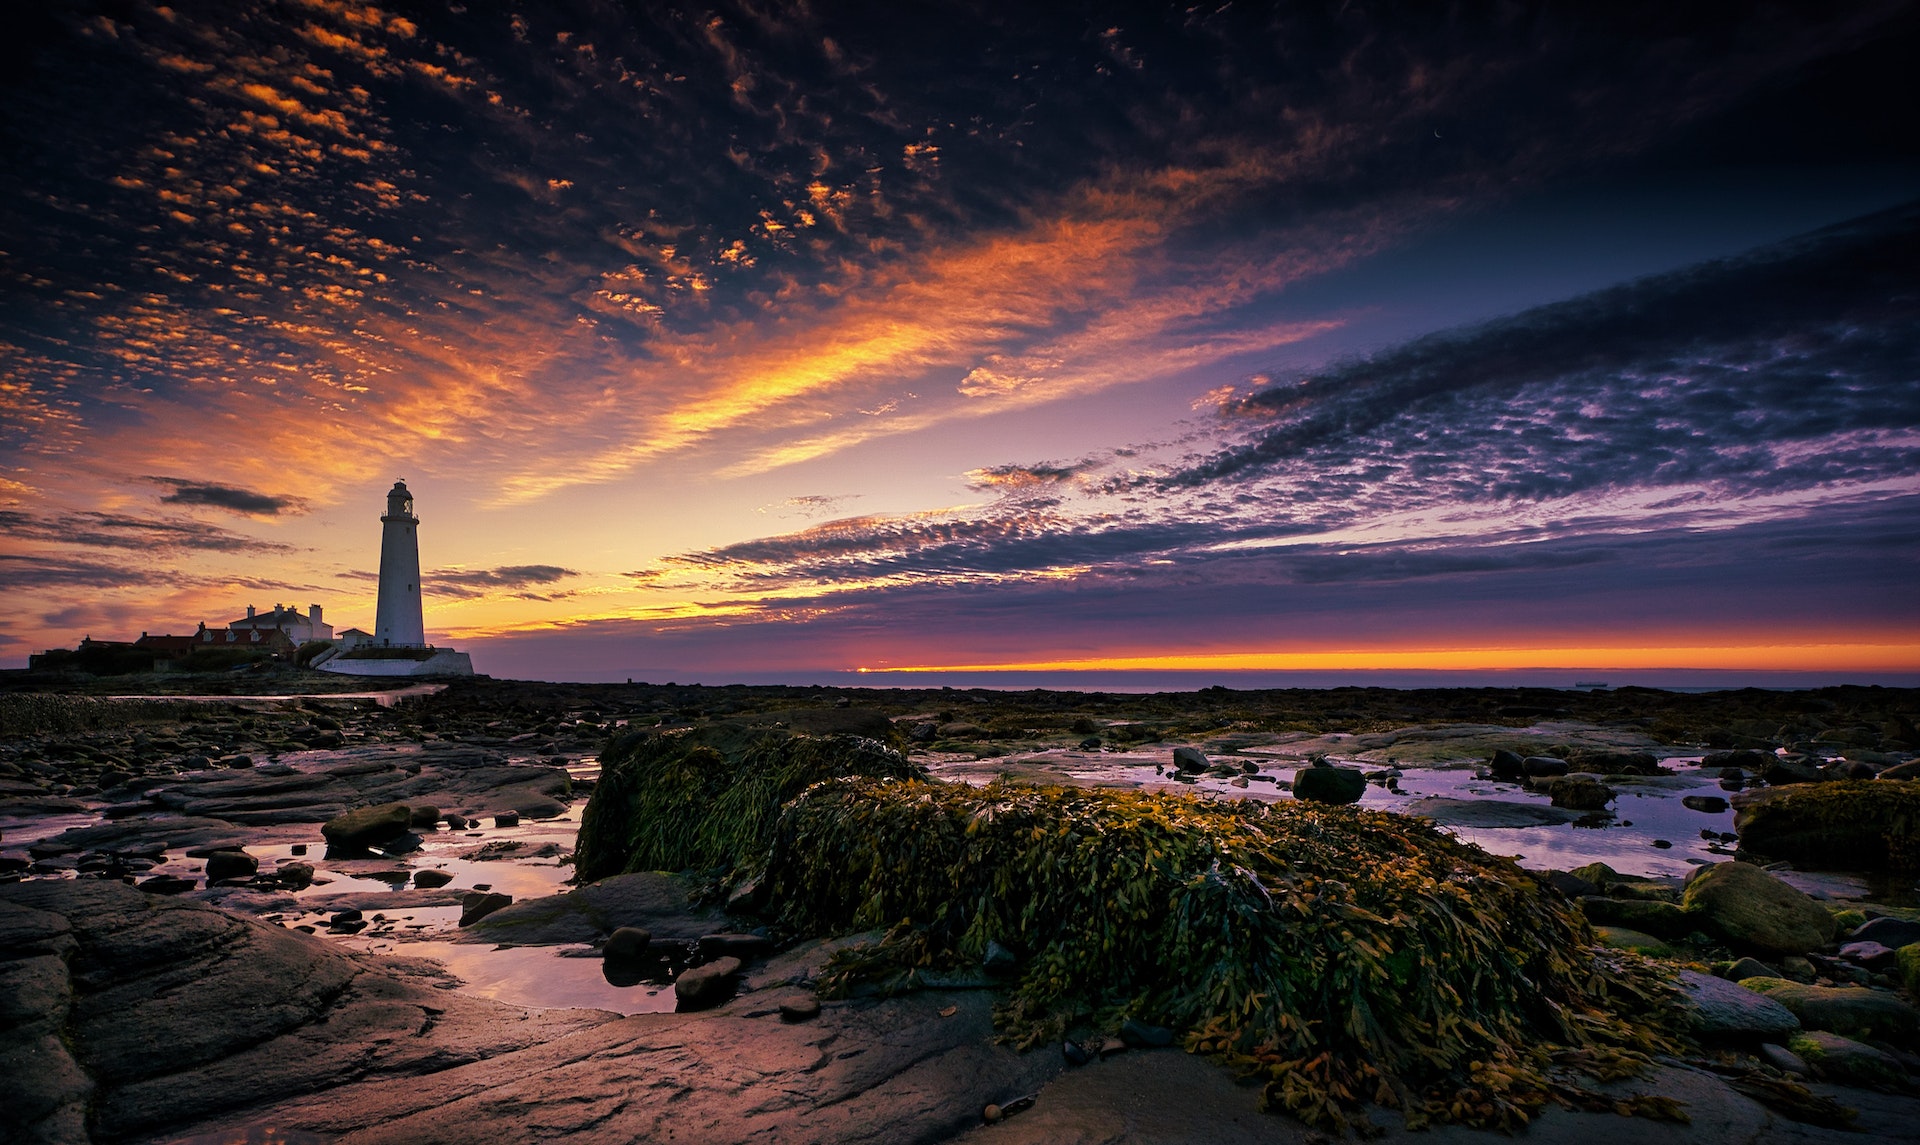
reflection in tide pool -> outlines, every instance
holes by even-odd
[[[461,992],[519,1006],[539,1008],[595,1008],[626,1014],[673,1012],[677,1003],[670,984],[643,981],[619,984],[609,980],[609,969],[624,983],[629,982],[587,945],[498,947],[438,941],[374,945],[377,952],[434,959],[462,981]]]

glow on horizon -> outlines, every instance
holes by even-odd
[[[1832,643],[1731,645],[1547,646],[1481,648],[1217,653],[1051,659],[992,663],[930,664],[855,668],[857,673],[879,675],[981,672],[1158,671],[1262,671],[1412,669],[1441,670],[1581,670],[1610,671],[1659,670],[1920,672],[1920,641],[1900,643]]]

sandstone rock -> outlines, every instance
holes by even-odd
[[[362,850],[404,835],[411,827],[411,812],[408,804],[396,802],[361,808],[346,812],[327,821],[322,828],[322,833],[330,846],[349,852]]]
[[[1734,947],[1763,953],[1800,955],[1826,944],[1835,932],[1832,917],[1816,900],[1750,864],[1728,861],[1697,869],[1689,878],[1681,904]]]
[[[511,896],[496,892],[479,892],[475,891],[462,897],[462,912],[458,925],[463,928],[469,927],[497,911],[509,905],[514,901]]]
[[[803,1022],[818,1017],[821,1011],[820,1003],[816,998],[802,997],[782,1001],[779,1006],[780,1016],[784,1022]]]
[[[1742,849],[1772,859],[1789,859],[1829,869],[1911,869],[1920,864],[1920,784],[1873,781],[1842,781],[1744,793],[1737,797],[1735,826]]]
[[[1549,794],[1551,805],[1580,811],[1601,811],[1614,799],[1616,792],[1593,776],[1581,774],[1554,778],[1549,786]]]
[[[651,933],[643,928],[628,926],[615,928],[601,951],[605,959],[622,960],[637,958],[646,953],[652,941]]]
[[[1879,1049],[1824,1030],[1813,1030],[1798,1035],[1788,1043],[1788,1049],[1806,1063],[1816,1077],[1848,1084],[1869,1086],[1904,1087],[1908,1084],[1907,1072],[1897,1059]]]
[[[1333,804],[1346,804],[1355,802],[1364,794],[1367,784],[1363,773],[1360,769],[1333,767],[1322,763],[1296,770],[1293,779],[1293,794],[1296,799]]]
[[[696,1010],[710,1007],[724,1001],[732,987],[732,978],[741,970],[742,962],[728,955],[682,972],[675,980],[674,987],[678,1008],[682,1010]]]
[[[1784,1005],[1762,993],[1725,980],[1690,970],[1682,970],[1678,977],[1678,984],[1686,1000],[1695,1031],[1705,1037],[1730,1038],[1783,1038],[1802,1028],[1800,1019]]]
[[[1825,987],[1794,982],[1779,978],[1769,979],[1747,979],[1741,986],[1762,993],[1779,1002],[1796,1015],[1805,1027],[1853,1036],[1898,1041],[1920,1033],[1920,1010],[1891,992],[1858,986]]]
[[[259,863],[257,858],[243,851],[225,850],[216,852],[206,857],[205,876],[209,883],[227,879],[249,878],[257,872]]]
[[[1175,769],[1183,772],[1196,773],[1206,771],[1210,765],[1206,756],[1197,749],[1189,746],[1181,746],[1174,749],[1172,757]]]

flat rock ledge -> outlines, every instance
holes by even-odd
[[[526,1010],[450,992],[426,960],[348,954],[327,941],[192,901],[150,895],[112,881],[45,881],[0,886],[0,1141],[67,1143],[240,1139],[264,1127],[341,1143],[660,1140],[907,1143],[944,1141],[978,1124],[984,1105],[1039,1088],[1063,1067],[1056,1054],[1017,1054],[992,1042],[991,996],[982,990],[827,1003],[811,1022],[791,1023],[750,991],[711,1012],[622,1016],[595,1010]]]

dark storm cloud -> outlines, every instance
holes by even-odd
[[[155,518],[90,511],[53,515],[37,514],[16,510],[0,510],[0,530],[18,540],[102,548],[165,552],[191,550],[260,554],[283,554],[297,551],[295,546],[263,540],[193,520],[181,518]]]
[[[1902,432],[1920,423],[1920,207],[1909,205],[1768,250],[1614,288],[1463,331],[1443,334],[1260,391],[1222,408],[1226,418],[1261,422],[1240,441],[1157,481],[1164,488],[1199,487],[1260,477],[1283,477],[1385,505],[1423,501],[1535,500],[1598,489],[1709,483],[1729,492],[1765,492],[1912,475],[1920,458],[1920,444]]]
[[[155,476],[146,480],[172,487],[173,491],[161,498],[162,503],[219,508],[243,515],[271,517],[305,512],[308,504],[302,497],[266,494],[252,490],[179,478]]]
[[[580,574],[574,570],[552,565],[521,565],[517,566],[501,566],[489,569],[450,569],[434,570],[423,576],[423,581],[435,594],[466,598],[483,597],[503,589],[526,589],[530,586],[548,584]],[[511,595],[530,600],[548,600],[572,594],[540,595],[521,591]]]

